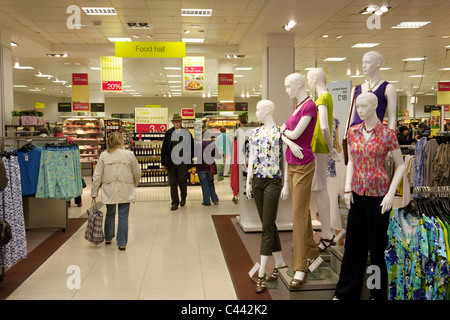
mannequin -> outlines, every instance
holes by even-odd
[[[349,159],[345,187],[345,199],[349,212],[346,233],[345,250],[335,296],[339,299],[360,299],[361,291],[367,258],[367,254],[369,250],[372,265],[378,266],[381,278],[378,282],[381,288],[371,290],[371,299],[387,300],[387,274],[384,251],[388,244],[387,231],[389,220],[389,214],[384,214],[392,208],[397,187],[402,179],[405,168],[403,159],[395,132],[380,123],[377,113],[378,99],[374,93],[364,92],[356,100],[357,113],[363,122],[350,128],[348,132]],[[384,160],[388,152],[391,152],[397,168],[391,182],[384,168]]]
[[[312,68],[307,75],[308,84],[311,90],[316,92],[318,98],[316,102],[318,113],[318,117],[312,143],[312,149],[314,153],[315,161],[315,170],[312,185],[312,190],[313,196],[316,200],[321,223],[322,235],[319,244],[320,251],[324,251],[331,246],[337,244],[333,241],[336,236],[331,228],[330,218],[330,199],[327,187],[327,175],[328,157],[331,156],[333,160],[338,160],[337,150],[333,148],[333,142],[331,132],[333,117],[333,104],[332,97],[326,86],[326,75],[324,70],[320,68]]]
[[[317,111],[315,103],[310,98],[305,90],[305,78],[300,74],[294,73],[287,76],[285,80],[286,92],[290,98],[295,98],[298,103],[286,123],[282,126],[283,140],[287,143],[288,147],[286,150],[286,160],[288,164],[288,173],[290,193],[291,194],[293,211],[293,264],[294,276],[291,280],[289,286],[291,290],[297,290],[301,288],[307,280],[308,270],[308,260],[319,258],[319,249],[313,238],[313,233],[311,221],[311,217],[309,212],[311,192],[311,185],[314,174],[315,166],[314,155],[312,151],[311,144],[317,119]]]
[[[262,225],[262,237],[260,253],[260,266],[257,280],[256,293],[261,293],[265,291],[265,284],[266,280],[275,280],[278,278],[278,270],[287,267],[282,255],[281,248],[281,244],[276,224],[276,220],[279,198],[286,200],[289,196],[289,186],[287,182],[287,167],[283,155],[283,146],[280,128],[275,123],[273,119],[273,113],[276,107],[271,100],[262,100],[257,103],[256,111],[256,115],[259,122],[264,124],[260,127],[252,130],[249,136],[249,154],[248,171],[246,183],[246,195],[250,200],[253,194]],[[275,267],[268,279],[266,277],[266,267],[270,255],[273,255],[275,262]]]
[[[355,99],[363,92],[372,92],[377,95],[379,102],[377,110],[378,117],[382,124],[386,111],[388,118],[388,127],[395,131],[397,124],[397,92],[395,86],[387,82],[382,80],[380,73],[380,68],[383,61],[382,55],[375,51],[370,51],[363,56],[362,63],[362,67],[364,74],[368,76],[368,80],[364,83],[356,87]],[[351,126],[361,123],[361,119],[357,116],[357,112],[355,110],[351,116],[350,125]],[[352,96],[355,91],[355,87],[352,90]],[[347,130],[349,127],[347,123]]]

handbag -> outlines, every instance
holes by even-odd
[[[87,210],[88,221],[85,233],[85,239],[91,243],[96,245],[100,244],[104,241],[103,222],[103,215],[102,211],[98,210],[96,205],[96,201],[92,200],[91,208]]]
[[[344,162],[346,166],[348,163],[348,147],[347,134],[349,127],[354,105],[355,99],[356,90],[356,86],[354,87],[352,101],[349,116],[347,122],[345,133],[344,137],[342,141],[342,148],[344,156]]]
[[[216,175],[217,173],[217,168],[215,163],[214,163],[210,165],[209,168],[211,175]]]
[[[12,237],[12,233],[11,228],[9,224],[6,220],[0,218],[0,246],[4,246],[4,245],[8,244]]]

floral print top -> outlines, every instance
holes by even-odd
[[[396,208],[391,211],[388,232],[388,246],[385,251],[385,258],[388,272],[389,300],[445,300],[447,297],[449,270],[444,234],[443,230],[437,219],[425,216],[415,217],[411,214],[405,214],[402,208]]]
[[[263,126],[253,129],[250,133],[249,137],[250,151],[251,153],[249,157],[253,158],[252,177],[265,178],[282,178],[281,166],[281,162],[283,151],[282,144],[283,146],[282,135],[279,125],[274,125],[268,132]]]
[[[353,158],[354,173],[352,179],[352,191],[359,195],[374,196],[383,196],[388,192],[390,184],[390,179],[384,168],[385,158],[388,152],[399,148],[399,144],[395,132],[386,126],[379,123],[375,126],[374,131],[366,143],[363,133],[365,122],[362,123],[349,128],[348,133],[348,143],[350,152]]]

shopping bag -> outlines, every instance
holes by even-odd
[[[103,212],[97,209],[96,201],[94,199],[92,202],[91,208],[87,210],[88,221],[85,233],[85,239],[91,243],[96,245],[100,244],[104,241],[103,222]]]
[[[209,167],[211,175],[216,175],[217,173],[217,168],[215,163],[214,163],[209,166]]]
[[[216,164],[217,168],[217,181],[221,181],[224,180],[224,165],[223,163],[220,163]]]

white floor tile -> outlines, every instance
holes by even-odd
[[[65,299],[90,299],[151,300],[172,299],[176,300],[237,299],[233,286],[217,236],[211,215],[216,214],[238,214],[240,207],[232,202],[232,191],[229,185],[229,177],[215,185],[221,204],[208,207],[201,205],[202,197],[200,186],[189,186],[186,206],[182,207],[175,211],[170,211],[170,194],[169,187],[153,187],[137,188],[138,200],[131,205],[129,220],[129,239],[126,251],[119,251],[114,238],[111,245],[102,244],[97,246],[89,244],[84,238],[85,224],[16,290],[8,299]],[[90,192],[90,178],[84,178],[88,185],[83,191],[83,207],[76,207],[73,202],[69,209],[69,217],[76,218],[82,216],[91,205]],[[81,289],[68,288],[67,281],[71,274],[67,273],[67,268],[72,265],[79,266]],[[106,214],[106,207],[101,205],[100,209]]]

